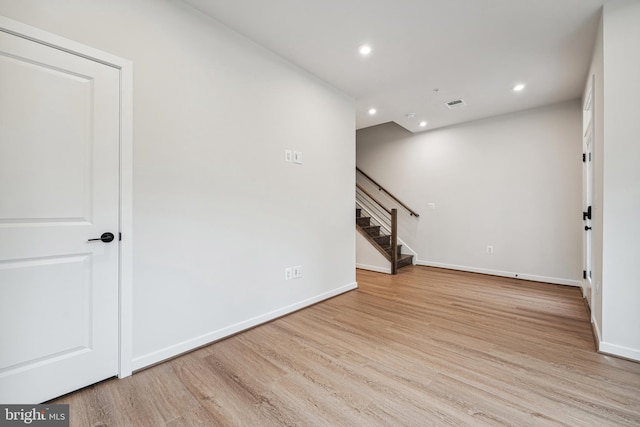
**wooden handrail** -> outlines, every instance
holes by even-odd
[[[409,212],[411,216],[419,217],[419,214],[414,211],[402,202],[368,175],[356,166],[356,170],[360,173],[371,182],[377,186],[379,190],[384,192],[395,201]],[[373,198],[368,192],[369,197]]]
[[[363,187],[356,183],[356,187],[362,192],[366,195],[377,204],[386,212],[391,215],[392,211],[385,207],[385,206],[366,190]]]

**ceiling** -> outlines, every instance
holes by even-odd
[[[601,8],[609,0],[192,0],[182,0],[338,88],[356,100],[356,125],[358,129],[394,121],[411,132],[417,132],[578,98],[585,84]],[[467,105],[450,111],[444,102],[462,98]],[[364,44],[370,45],[373,51],[364,58],[357,49]],[[527,85],[521,92],[513,92],[513,86],[519,83]],[[376,114],[369,115],[370,108],[376,108]],[[419,121],[426,121],[427,125],[420,128]]]

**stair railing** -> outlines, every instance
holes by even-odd
[[[397,210],[396,208],[390,209],[386,207],[378,200],[360,185],[356,183],[356,203],[368,210],[373,210],[377,212],[378,216],[382,218],[385,225],[389,227],[390,234],[391,252],[390,256],[391,270],[391,274],[397,274],[398,254],[397,255],[398,244]]]
[[[401,206],[408,211],[411,216],[419,217],[419,214],[410,208],[382,186],[372,178],[360,169],[361,168],[356,167],[356,171],[364,177],[373,184],[378,187],[378,190],[383,192]]]

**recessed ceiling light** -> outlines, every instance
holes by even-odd
[[[365,44],[359,47],[359,53],[364,56],[365,56],[369,55],[372,51],[372,50],[371,46]]]
[[[427,122],[425,121],[421,121],[419,124],[420,127],[425,127],[427,126]]]
[[[518,84],[513,87],[513,91],[514,91],[518,92],[523,90],[525,87],[525,85],[523,84]]]
[[[377,111],[375,108],[370,108],[368,111],[369,115],[375,115]]]

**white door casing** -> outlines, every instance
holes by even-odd
[[[130,340],[130,218],[131,116],[130,93],[123,94],[123,86],[130,90],[130,63],[4,18],[0,19],[0,403],[38,403],[115,375],[126,376],[130,374],[131,345]],[[110,231],[117,237],[113,242],[87,241]],[[122,243],[117,240],[120,230],[126,236]]]

